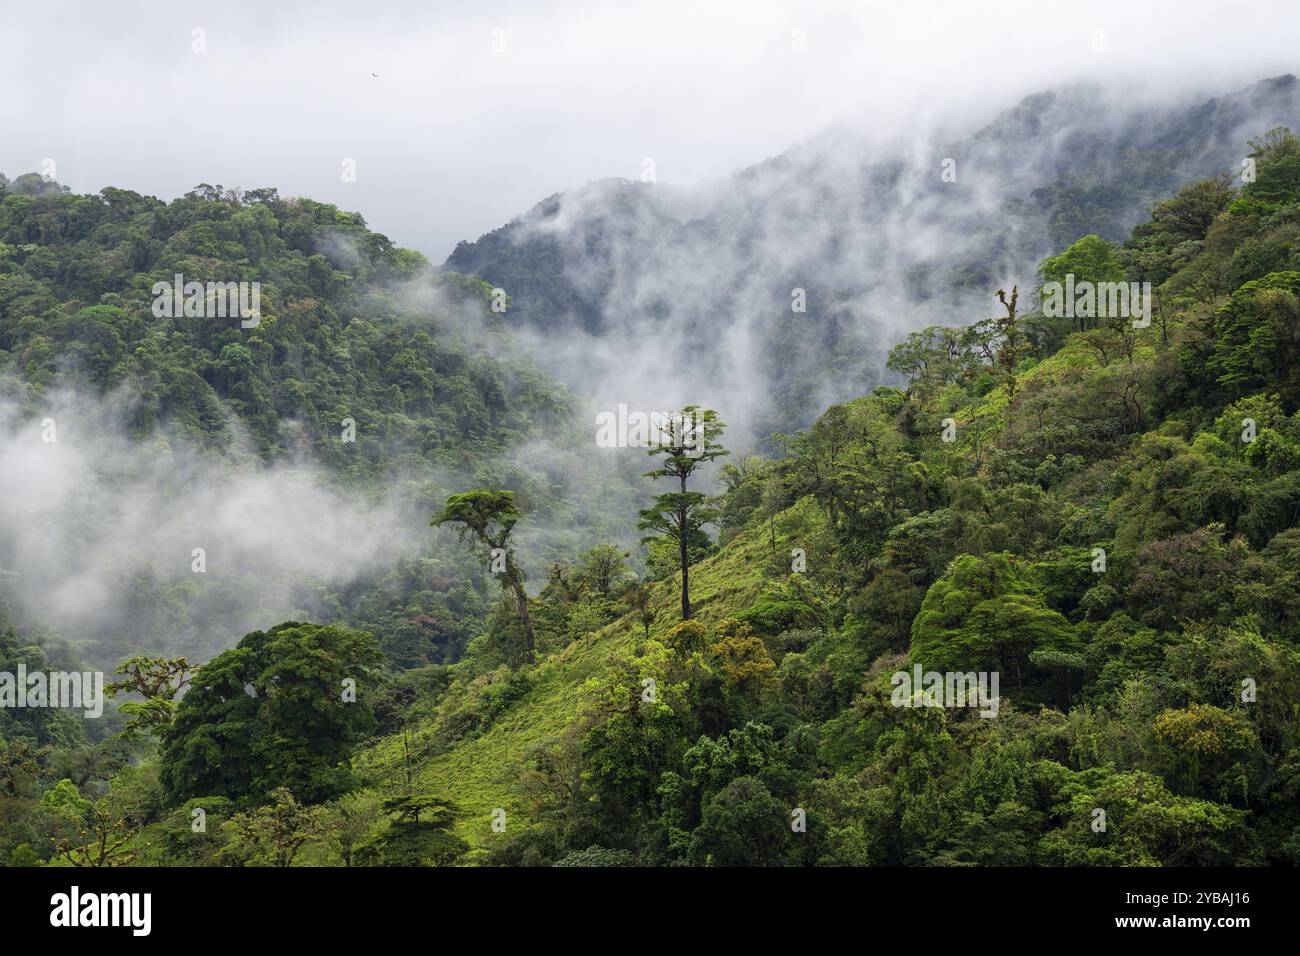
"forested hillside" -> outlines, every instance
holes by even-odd
[[[360,216],[305,199],[281,200],[273,190],[236,191],[206,185],[171,203],[116,189],[81,197],[34,174],[0,182],[0,475],[0,626],[15,642],[109,666],[134,653],[166,653],[203,661],[275,615],[345,621],[374,631],[393,668],[458,659],[491,610],[491,591],[474,557],[454,547],[454,537],[423,528],[435,503],[464,485],[487,480],[516,490],[549,535],[536,557],[575,547],[605,526],[609,497],[626,493],[617,475],[578,474],[566,457],[575,440],[575,399],[511,346],[508,315],[491,311],[483,283],[463,276],[433,276],[422,257],[367,229]],[[260,283],[260,321],[156,315],[154,283],[172,284],[176,275],[197,280]],[[202,547],[213,565],[197,573],[193,548]],[[546,441],[547,457],[528,456],[528,444]]]
[[[443,689],[420,688],[405,731],[368,747],[357,760],[378,791],[409,786],[460,806],[455,829],[480,863],[585,864],[1237,865],[1300,862],[1298,582],[1300,571],[1300,244],[1300,140],[1276,130],[1253,141],[1254,180],[1238,186],[1226,175],[1195,183],[1158,205],[1121,246],[1087,235],[1042,263],[1043,278],[1069,272],[1079,281],[1152,281],[1160,297],[1148,326],[1127,317],[1056,319],[1033,307],[1027,279],[1018,316],[990,294],[994,319],[915,332],[891,352],[891,363],[909,382],[829,409],[809,431],[787,439],[785,458],[731,463],[718,516],[722,548],[692,569],[695,619],[680,621],[673,580],[617,622],[529,667],[488,672],[468,664]],[[900,706],[894,674],[924,671],[999,673],[1002,691],[993,718],[976,708]],[[541,596],[534,616],[582,613],[592,596],[556,587]]]
[[[512,468],[511,444],[568,432],[565,393],[502,349],[485,352],[463,330],[505,337],[477,279],[424,276],[423,263],[332,206],[205,188],[170,204],[115,190],[75,197],[32,178],[10,183],[0,208],[0,343],[14,419],[39,417],[58,389],[85,390],[116,406],[135,446],[192,445],[235,468],[272,467],[302,452],[325,464],[323,481],[362,496],[388,476],[446,465],[460,476],[415,488],[416,531],[440,547],[322,597],[301,620],[252,628],[233,649],[185,658],[185,621],[227,612],[164,580],[114,631],[78,648],[44,626],[21,600],[25,570],[0,553],[7,589],[0,668],[77,668],[81,653],[120,655],[105,719],[54,710],[4,711],[0,731],[0,859],[11,865],[229,864],[1200,865],[1300,863],[1300,139],[1279,128],[1241,145],[1252,171],[1208,177],[1157,203],[1122,242],[1074,233],[1014,289],[987,289],[987,312],[912,333],[891,349],[888,367],[907,382],[829,407],[809,430],[778,437],[779,457],[726,456],[724,421],[698,408],[683,414],[708,423],[705,455],[652,448],[639,525],[653,541],[644,575],[621,546],[567,547],[564,537],[527,538],[528,529],[600,504]],[[176,272],[261,279],[264,307],[258,327],[149,316],[150,287]],[[1157,296],[1149,314],[1053,315],[1039,289],[1066,276],[1071,283],[1150,282]],[[898,689],[902,674],[996,676],[991,697],[938,701]],[[526,595],[519,563],[544,546],[549,567]],[[722,493],[705,496],[698,465],[716,469]],[[354,446],[335,439],[342,418],[358,423]]]

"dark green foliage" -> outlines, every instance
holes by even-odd
[[[412,454],[460,463],[465,453],[513,444],[539,422],[564,413],[565,400],[539,373],[474,354],[451,330],[448,311],[484,317],[487,286],[460,277],[420,275],[421,257],[366,229],[362,217],[319,203],[222,192],[218,186],[169,203],[112,188],[96,196],[10,194],[0,206],[0,349],[13,355],[17,370],[35,392],[52,385],[65,367],[102,390],[127,386],[136,394],[133,426],[143,435],[168,422],[201,444],[223,449],[232,441],[226,407],[237,415],[267,459],[286,455],[305,439],[316,457],[347,475],[373,475]],[[196,281],[260,281],[263,319],[257,327],[243,330],[237,320],[155,317],[153,283],[171,283],[176,272]],[[344,418],[356,421],[355,444],[338,441]],[[431,324],[427,307],[409,304],[423,299],[441,313]],[[287,421],[302,429],[301,439],[284,431]]]
[[[1266,388],[1278,391],[1290,411],[1300,406],[1300,341],[1300,272],[1290,271],[1271,274],[1243,285],[1215,315],[1212,350],[1206,364],[1208,370],[1232,397],[1236,397]]]
[[[662,536],[677,546],[682,620],[690,619],[689,574],[692,548],[703,534],[703,527],[718,520],[719,512],[701,492],[687,490],[687,482],[700,466],[730,453],[718,441],[726,427],[713,410],[689,405],[662,425],[649,450],[650,456],[663,456],[661,466],[647,473],[647,477],[667,479],[678,482],[678,489],[655,496],[652,506],[642,511],[638,527]]]
[[[383,811],[392,816],[383,832],[372,841],[360,846],[356,852],[358,862],[363,865],[404,866],[451,866],[469,849],[467,844],[449,832],[455,820],[456,807],[448,801],[425,794],[410,794],[391,798],[383,802]]]
[[[764,601],[737,615],[736,619],[751,626],[759,634],[766,637],[775,637],[782,632],[797,628],[813,628],[820,624],[816,611],[807,604],[797,601]]]
[[[348,792],[356,783],[347,763],[354,745],[375,729],[371,698],[381,657],[371,635],[341,627],[287,622],[265,632],[254,632],[203,666],[162,740],[161,775],[167,798],[174,803],[201,796],[225,796],[237,801],[256,802],[267,799],[276,788],[286,788],[304,802],[317,803]]]
[[[634,855],[628,851],[624,850],[609,849],[596,846],[592,846],[583,851],[571,852],[552,865],[559,867],[624,867],[636,865]]]

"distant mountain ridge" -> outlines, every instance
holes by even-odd
[[[1300,83],[1289,73],[1233,93],[1174,108],[1114,102],[1101,87],[1080,86],[1032,94],[968,137],[948,139],[919,130],[914,141],[884,145],[835,129],[707,188],[693,190],[607,179],[549,197],[515,220],[453,250],[443,268],[477,276],[508,293],[516,326],[539,333],[537,356],[565,381],[607,403],[620,400],[665,405],[684,399],[716,402],[756,438],[805,425],[825,404],[865,392],[882,380],[885,351],[906,332],[927,324],[955,324],[987,315],[999,282],[1031,283],[1039,260],[1091,232],[1121,242],[1146,208],[1187,183],[1219,172],[1238,173],[1250,140],[1277,126],[1300,128]],[[630,382],[621,354],[648,349],[663,357],[656,378]],[[692,379],[713,382],[711,395],[676,394],[673,366],[690,366]],[[944,159],[954,161],[955,182],[943,181]],[[594,348],[593,338],[621,343],[620,348]],[[807,311],[791,310],[799,288]]]

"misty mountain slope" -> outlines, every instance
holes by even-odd
[[[1031,286],[1039,260],[1087,233],[1121,241],[1152,203],[1186,183],[1217,172],[1239,173],[1249,138],[1276,126],[1300,127],[1300,83],[1286,75],[1225,96],[1174,106],[1124,101],[1102,88],[1074,87],[1032,95],[973,133],[953,137],[926,125],[887,140],[841,128],[716,183],[689,190],[609,179],[548,198],[518,219],[454,250],[443,268],[480,277],[513,297],[511,314],[540,362],[602,406],[675,407],[688,398],[719,409],[742,445],[808,423],[825,404],[867,391],[883,379],[884,353],[907,331],[929,324],[955,324],[993,313],[991,290],[1004,283]],[[955,160],[955,183],[940,178],[946,158]],[[807,312],[791,311],[796,288],[803,290]],[[651,372],[629,357],[653,357]],[[703,394],[686,386],[701,379],[709,383]]]
[[[252,630],[292,617],[311,620],[340,617],[374,630],[396,667],[458,658],[491,604],[476,557],[427,521],[446,495],[476,481],[514,488],[547,537],[532,540],[538,571],[546,557],[607,536],[606,518],[625,492],[617,474],[575,467],[574,397],[518,354],[487,306],[483,284],[460,276],[431,276],[424,258],[367,229],[361,216],[305,199],[280,199],[272,189],[239,193],[205,185],[171,204],[116,188],[83,197],[31,174],[0,182],[0,608],[23,629],[49,627],[98,663],[112,664],[128,653],[162,652],[204,659]],[[238,318],[156,314],[155,282],[170,288],[179,273],[185,281],[258,283],[260,321],[245,328]]]

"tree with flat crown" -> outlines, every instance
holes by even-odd
[[[522,514],[514,501],[514,492],[501,490],[475,489],[448,497],[442,511],[433,517],[430,525],[439,526],[449,523],[458,524],[462,540],[472,538],[490,550],[486,559],[498,576],[503,588],[507,588],[513,593],[525,636],[527,662],[535,662],[535,643],[527,596],[524,586],[525,575],[514,559],[510,544],[512,530]]]

